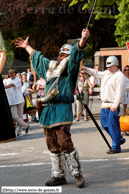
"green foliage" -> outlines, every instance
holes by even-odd
[[[7,37],[4,37],[5,42],[7,51],[7,58],[12,59],[12,58],[19,59],[23,61],[29,61],[27,52],[23,49],[16,48],[14,43],[18,37],[25,39],[29,35],[29,42],[32,47],[37,50],[40,50],[44,56],[49,58],[57,56],[59,51],[59,48],[69,39],[79,38],[82,30],[87,24],[92,8],[94,4],[95,0],[58,0],[60,1],[52,0],[47,1],[41,0],[27,0],[29,1],[20,0],[20,5],[18,0],[9,1],[11,0],[1,0],[0,2],[1,12],[5,12],[4,17],[0,20],[0,24],[3,23],[3,27],[5,28]],[[97,0],[94,12],[90,22],[89,28],[91,35],[87,42],[87,49],[86,54],[89,61],[93,60],[93,56],[95,51],[103,47],[117,46],[117,42],[119,46],[125,45],[125,42],[129,40],[128,32],[129,26],[129,0]],[[111,9],[114,5],[118,5],[119,13],[112,14]],[[16,8],[16,13],[7,12],[9,6]],[[39,12],[34,12],[36,11],[35,7],[42,8]],[[68,11],[69,7],[75,10],[71,13]],[[79,9],[80,4],[83,10],[82,13]],[[55,10],[51,11],[48,9],[52,7]],[[116,37],[116,41],[115,43],[114,31]],[[32,7],[32,12],[28,9]],[[24,5],[22,10],[21,5]]]
[[[4,80],[7,76],[8,75],[2,75],[2,80]]]
[[[76,5],[78,2],[78,0],[73,0],[70,4],[70,6]]]
[[[95,8],[93,13],[94,15],[94,20],[100,20],[101,18],[116,19],[116,25],[115,23],[116,29],[114,34],[116,37],[116,39],[115,39],[118,44],[118,46],[126,46],[126,42],[129,41],[129,35],[128,31],[129,27],[129,0],[97,0]],[[83,5],[82,10],[86,10],[85,9],[89,10],[89,9],[91,10],[94,4],[95,0],[91,0],[89,1]],[[112,6],[117,5],[119,12],[120,13],[114,13],[112,14],[110,13],[112,10],[108,8],[110,7],[114,7]],[[74,0],[72,0],[70,4],[70,6],[73,6],[79,2],[80,1]],[[83,1],[85,0],[81,0]]]
[[[64,3],[63,0],[56,1],[56,0],[43,1],[43,0],[34,0],[27,1],[21,0],[19,5],[19,1],[15,0],[10,2],[9,0],[1,0],[0,3],[1,10],[6,13],[6,17],[3,21],[3,28],[5,28],[9,38],[13,46],[14,54],[14,59],[19,59],[23,61],[28,61],[28,54],[24,49],[16,48],[14,44],[17,38],[20,37],[24,39],[29,35],[29,44],[36,50],[41,51],[44,56],[48,58],[52,58],[53,57],[58,56],[59,50],[62,45],[67,42],[68,39],[80,37],[85,21],[88,17],[88,15],[84,16],[83,14],[78,12],[78,5],[74,7],[74,11],[70,13],[69,2]],[[11,13],[7,6],[12,8],[12,7],[16,8],[16,12]],[[39,12],[36,12],[36,8],[40,8]],[[54,8],[53,11],[50,11],[50,8]],[[33,11],[30,11],[30,7],[31,9]]]
[[[117,20],[116,25],[115,23],[116,29],[115,34],[116,38],[116,42],[117,41],[119,46],[126,46],[126,42],[128,42],[129,40],[129,0],[124,0],[120,2],[119,3],[119,8],[118,8],[120,13],[116,16],[115,17]]]
[[[113,4],[116,3],[116,0],[109,0],[111,1],[107,0],[97,0],[96,3],[95,8],[93,14],[95,15],[95,19],[97,20],[101,18],[107,18],[111,19],[115,17],[111,14],[110,13],[109,6],[115,5]],[[87,3],[84,3],[83,8],[82,6],[82,10],[86,10],[84,9],[90,10],[92,9],[95,2],[95,0],[92,0]],[[70,4],[69,6],[73,6],[78,3],[78,0],[73,0]],[[83,1],[85,0],[81,0],[79,1]]]
[[[8,37],[6,32],[5,31],[1,34],[3,34],[4,41],[6,49],[6,59],[7,65],[12,66],[14,57],[14,53],[13,48],[11,43],[11,39]]]
[[[97,0],[96,3],[96,5],[97,7],[110,6],[117,2],[118,2],[120,1],[112,0],[108,1],[110,0]],[[92,8],[95,1],[96,0],[89,0],[86,4],[85,2],[83,9],[86,8]],[[70,4],[70,6],[74,6],[76,4],[81,1],[83,2],[85,0],[72,0]]]

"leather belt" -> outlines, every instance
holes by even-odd
[[[104,101],[104,103],[114,103],[112,102],[108,101]]]
[[[42,106],[50,106],[56,104],[72,104],[72,102],[46,102],[48,103],[43,103]]]

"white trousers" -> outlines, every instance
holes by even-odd
[[[26,129],[28,127],[27,123],[23,121],[23,112],[24,102],[16,105],[12,105],[11,108],[12,117],[15,121],[16,123],[17,121],[17,128],[19,128],[18,132],[19,130],[20,132],[20,128],[22,128]]]

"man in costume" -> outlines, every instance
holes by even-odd
[[[1,122],[0,133],[0,143],[6,142],[10,141],[15,140],[16,136],[15,135],[15,130],[14,126],[10,109],[6,95],[5,91],[1,74],[2,71],[6,60],[6,51],[3,39],[1,32],[0,33],[0,113],[1,111],[0,118]]]
[[[48,186],[54,186],[66,184],[67,182],[65,178],[66,172],[66,162],[70,173],[75,178],[77,187],[83,187],[85,182],[82,173],[81,162],[80,164],[79,156],[77,150],[74,146],[71,137],[70,131],[70,127],[73,122],[72,104],[74,101],[74,93],[79,70],[80,66],[80,62],[85,55],[86,45],[86,41],[90,35],[89,30],[83,29],[81,38],[80,42],[76,44],[72,47],[73,46],[67,44],[62,47],[60,51],[59,56],[57,61],[51,61],[43,56],[40,51],[35,51],[28,43],[28,38],[24,41],[23,39],[19,38],[16,42],[17,47],[25,48],[30,55],[30,59],[32,60],[33,67],[38,76],[44,78],[46,82],[45,93],[45,99],[49,99],[49,101],[45,102],[45,106],[40,117],[40,123],[44,129],[44,134],[45,132],[47,146],[51,153],[50,155],[52,163],[52,179],[44,184]],[[50,101],[49,97],[55,88],[59,91],[57,95],[52,99]]]
[[[112,147],[108,152],[107,150],[107,154],[113,154],[121,152],[121,148],[120,145],[124,143],[125,143],[126,140],[121,136],[121,132],[118,113],[119,114],[119,108],[120,103],[122,103],[125,91],[126,85],[126,81],[125,77],[119,69],[118,66],[119,66],[118,59],[114,56],[109,56],[106,61],[106,64],[107,70],[103,71],[103,72],[95,70],[90,68],[84,67],[81,69],[85,70],[88,74],[100,79],[101,79],[101,98],[102,102],[101,115],[101,123],[106,132],[109,134],[112,140]]]

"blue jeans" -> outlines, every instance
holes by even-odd
[[[118,117],[119,112],[119,108],[116,108],[118,109],[114,112],[112,112],[111,113],[110,108],[106,109],[101,109],[101,119],[100,117],[101,124],[105,130],[110,136],[112,140],[112,149],[118,151],[116,152],[121,152],[121,148],[120,145],[124,138],[121,136],[121,132],[119,120],[119,115]]]

